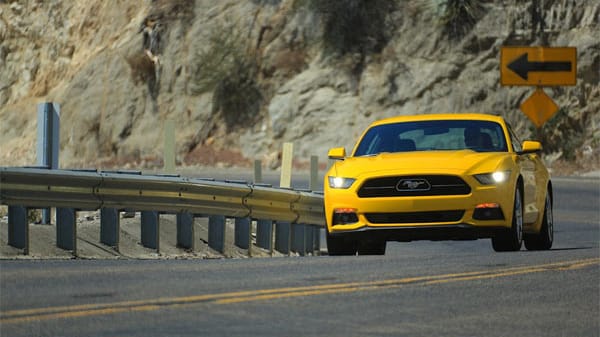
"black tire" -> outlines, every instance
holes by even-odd
[[[333,236],[328,233],[326,237],[327,241],[328,254],[331,256],[339,256],[356,255],[357,251],[357,242],[347,240],[343,237],[339,237]]]
[[[553,208],[552,198],[548,190],[545,199],[544,213],[542,223],[539,234],[528,234],[524,236],[524,240],[525,246],[528,250],[548,250],[552,248],[553,242]]]
[[[498,252],[517,251],[521,249],[523,238],[523,207],[521,190],[518,186],[515,191],[515,192],[512,222],[511,228],[504,233],[498,235],[492,238],[492,245],[494,250]]]
[[[385,255],[386,248],[387,242],[384,240],[373,240],[369,241],[360,241],[358,244],[358,255]]]

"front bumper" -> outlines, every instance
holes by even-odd
[[[332,235],[383,236],[390,240],[407,241],[425,239],[439,240],[458,239],[473,239],[491,237],[511,226],[514,191],[513,182],[508,181],[497,185],[482,185],[470,176],[460,176],[472,188],[468,194],[460,195],[413,196],[407,197],[380,197],[362,198],[358,196],[357,191],[360,187],[360,182],[348,189],[332,189],[326,186],[325,197],[325,207],[328,231]],[[353,222],[340,223],[335,215],[339,209],[354,210],[356,215]],[[480,208],[489,204],[496,208]]]

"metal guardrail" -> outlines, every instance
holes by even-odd
[[[272,249],[272,223],[275,222],[275,249],[287,254],[291,249],[303,253],[312,252],[319,237],[317,229],[324,226],[323,201],[322,193],[275,188],[265,185],[257,185],[245,182],[232,182],[157,175],[142,175],[138,172],[110,172],[90,170],[60,170],[20,167],[0,167],[0,204],[9,205],[9,244],[18,248],[23,248],[26,255],[29,249],[28,226],[26,219],[26,208],[57,207],[57,246],[76,252],[76,235],[75,212],[101,209],[101,242],[118,249],[119,237],[118,211],[125,210],[142,211],[142,245],[159,250],[158,219],[160,213],[173,213],[178,215],[177,240],[179,246],[193,249],[193,217],[209,216],[209,245],[220,252],[224,252],[225,218],[236,218],[236,245],[247,249],[250,238],[250,220],[257,220],[257,243],[261,248]]]

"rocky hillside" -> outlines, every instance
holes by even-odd
[[[442,1],[368,0],[319,1],[309,0],[76,0],[72,1],[0,0],[0,166],[34,164],[37,104],[46,100],[61,103],[60,167],[152,167],[161,165],[163,138],[162,128],[166,120],[175,120],[179,164],[244,165],[256,158],[265,158],[275,167],[282,142],[294,141],[296,157],[305,158],[316,154],[324,161],[328,147],[345,146],[349,149],[363,128],[373,120],[393,115],[441,112],[476,111],[504,115],[523,137],[538,137],[544,142],[548,162],[570,163],[577,169],[598,169],[600,154],[600,3],[595,0],[545,0],[539,13],[529,1],[468,1],[481,4],[457,25],[449,25]],[[502,87],[499,83],[499,47],[506,45],[545,45],[576,47],[578,52],[577,86],[545,89],[562,109],[539,133],[519,110],[519,105],[534,89],[526,87]]]

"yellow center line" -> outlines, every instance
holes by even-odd
[[[384,280],[309,286],[243,291],[225,293],[131,301],[63,306],[8,311],[0,313],[0,323],[4,324],[56,319],[103,315],[127,312],[152,311],[167,307],[175,307],[202,303],[227,304],[297,297],[303,297],[328,294],[334,294],[397,288],[409,285],[432,285],[446,283],[487,279],[542,272],[571,270],[582,268],[600,263],[600,258],[587,259],[552,263],[547,264],[468,272]]]

